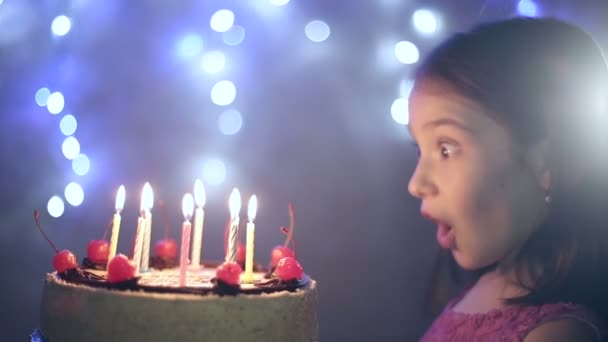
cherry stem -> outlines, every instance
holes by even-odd
[[[109,231],[112,227],[113,223],[113,221],[111,218],[106,228],[102,237],[102,240],[106,240],[107,236],[107,235]]]
[[[280,230],[285,234],[289,236],[290,232],[291,232],[289,228],[285,227],[281,227]],[[292,239],[293,248],[294,256],[297,256],[296,251],[296,244],[295,239]]]
[[[169,239],[169,235],[170,225],[166,208],[165,203],[163,200],[159,200],[158,203],[162,211],[164,227],[164,239],[167,240]]]
[[[284,245],[284,247],[288,247],[290,242],[293,242],[294,246],[294,254],[295,252],[295,241],[293,237],[293,233],[295,228],[295,212],[293,204],[290,202],[288,204],[289,226],[288,233],[285,240]]]
[[[36,210],[34,212],[35,223],[37,227],[51,246],[55,251],[58,255],[59,252],[58,248],[54,245],[42,229],[39,220],[39,212],[40,211]]]

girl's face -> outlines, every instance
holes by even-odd
[[[420,156],[415,170],[409,182],[408,190],[412,195],[421,199],[421,213],[437,223],[437,236],[439,244],[450,249],[461,267],[471,270],[482,268],[504,260],[518,250],[538,225],[545,214],[544,192],[541,186],[536,159],[530,157],[531,153],[518,150],[507,130],[484,112],[481,106],[452,91],[441,82],[432,80],[418,81],[410,96],[409,107],[410,116],[409,129],[419,148]]]

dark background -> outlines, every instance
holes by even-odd
[[[180,199],[202,175],[203,161],[213,156],[226,162],[227,172],[225,183],[207,186],[208,198],[203,259],[221,259],[222,228],[228,216],[227,201],[230,190],[237,185],[246,199],[255,192],[261,200],[257,223],[256,259],[267,262],[271,248],[284,240],[278,228],[287,224],[287,202],[292,201],[296,207],[298,255],[307,273],[319,281],[321,341],[409,341],[418,338],[429,322],[424,313],[424,298],[437,248],[434,228],[418,216],[418,203],[407,194],[407,182],[417,159],[404,127],[391,119],[391,102],[404,93],[400,86],[415,66],[380,57],[380,47],[408,39],[418,45],[422,57],[447,35],[483,21],[516,15],[518,1],[405,1],[393,0],[361,1],[293,0],[283,7],[272,7],[266,0],[238,1],[86,1],[0,0],[0,157],[2,168],[0,180],[0,255],[3,276],[0,291],[0,333],[3,341],[23,341],[37,325],[42,284],[46,272],[51,270],[53,252],[34,225],[33,210],[40,209],[42,224],[55,244],[83,258],[89,240],[100,238],[113,212],[115,189],[122,183],[128,189],[118,252],[127,253],[135,231],[141,186],[150,180],[157,198],[166,201],[174,239],[181,221]],[[608,7],[605,1],[545,1],[537,1],[540,15],[555,16],[578,23],[593,34],[605,49],[608,45]],[[203,51],[219,49],[227,54],[226,70],[216,75],[204,75],[192,61],[175,58],[175,42],[187,32],[198,32],[204,40]],[[75,135],[92,164],[85,176],[74,175],[70,162],[62,154],[59,121],[64,114],[73,114],[79,122]],[[233,48],[222,43],[220,34],[209,29],[209,17],[220,8],[232,9],[246,32],[243,43]],[[85,200],[78,208],[67,203],[62,217],[52,218],[46,209],[50,196],[63,194],[66,183],[76,181],[84,188]],[[412,12],[423,6],[441,14],[441,29],[432,36],[417,34],[411,23]],[[236,102],[225,108],[212,104],[208,95],[212,85],[220,79],[231,79],[237,87]],[[34,102],[34,95],[41,86],[64,93],[66,108],[54,116]],[[234,136],[221,135],[217,127],[217,116],[226,108],[236,108],[243,114],[243,128]],[[325,20],[331,27],[330,39],[318,44],[307,40],[304,25],[313,19]],[[50,23],[60,13],[72,17],[72,30],[65,37],[52,37]],[[162,237],[162,212],[154,206],[153,241]]]

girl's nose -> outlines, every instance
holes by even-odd
[[[408,190],[411,195],[420,199],[422,199],[428,196],[433,195],[437,193],[437,188],[430,179],[428,169],[423,163],[419,160],[415,170],[408,184]]]

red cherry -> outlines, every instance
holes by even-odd
[[[126,256],[122,254],[118,254],[108,263],[107,270],[107,281],[110,283],[125,281],[130,279],[135,278],[136,270],[135,266]]]
[[[109,243],[104,240],[93,240],[89,242],[87,249],[87,255],[91,262],[98,264],[106,264],[108,260],[109,250]]]
[[[246,254],[246,248],[244,244],[240,242],[239,242],[237,246],[237,262],[240,264],[245,264]]]
[[[177,250],[178,250],[176,241],[172,239],[163,239],[156,242],[155,247],[155,252],[158,257],[169,259],[175,259],[177,256]]]
[[[233,285],[235,286],[240,284],[240,275],[242,271],[241,267],[238,263],[232,262],[225,262],[216,269],[216,279],[220,280],[229,285]]]
[[[301,278],[303,273],[303,269],[297,260],[291,257],[285,257],[280,259],[276,267],[275,272],[280,279],[286,281],[297,279]]]
[[[272,250],[271,257],[271,267],[275,267],[277,265],[278,261],[285,257],[288,257],[295,258],[295,252],[289,248],[284,246],[277,246]]]
[[[71,251],[67,250],[63,250],[56,254],[53,258],[53,266],[56,271],[60,273],[70,269],[77,268],[78,266],[77,259],[75,255]]]

